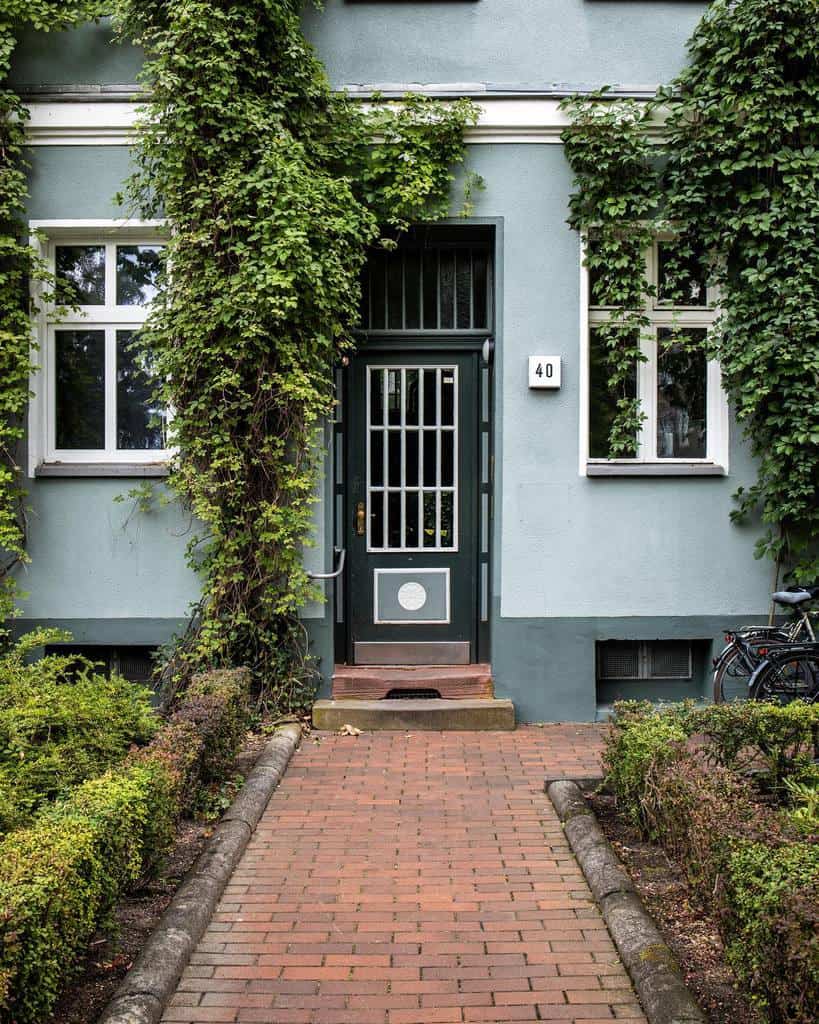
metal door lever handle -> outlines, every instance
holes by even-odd
[[[346,557],[346,549],[334,548],[334,553],[337,559],[336,567],[335,571],[327,573],[316,573],[308,572],[306,575],[313,580],[326,580],[338,578],[342,573],[344,569]]]

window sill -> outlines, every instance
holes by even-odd
[[[697,476],[726,476],[725,467],[713,463],[693,462],[663,462],[643,463],[610,461],[612,462],[589,462],[586,466],[586,476],[592,477],[635,476],[668,477]]]
[[[169,473],[168,465],[163,462],[111,463],[82,463],[52,462],[39,464],[35,470],[35,477],[69,477],[130,478],[167,477]]]

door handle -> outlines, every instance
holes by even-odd
[[[364,501],[359,501],[356,506],[355,517],[355,531],[358,536],[365,536],[366,530],[366,509]]]
[[[346,549],[334,548],[334,552],[337,557],[337,564],[334,572],[326,573],[314,573],[310,572],[306,573],[309,579],[316,580],[324,580],[335,579],[339,577],[343,571],[346,557]]]

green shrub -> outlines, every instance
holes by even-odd
[[[644,823],[641,810],[641,800],[648,771],[653,766],[678,758],[680,745],[688,738],[678,713],[661,711],[646,703],[624,702],[615,705],[616,717],[607,737],[602,763],[606,773],[606,784],[612,789],[623,812],[636,823]]]
[[[86,948],[87,943],[120,894],[144,876],[168,847],[177,813],[195,799],[201,780],[210,781],[232,761],[243,737],[247,721],[249,672],[224,670],[198,676],[172,716],[145,747],[132,751],[123,763],[78,787],[70,797],[43,811],[31,826],[12,832],[0,842],[0,1024],[38,1024],[46,1018],[68,976]]]
[[[688,734],[700,733],[706,741],[710,756],[719,763],[737,769],[756,768],[765,771],[767,785],[779,791],[785,778],[802,772],[812,761],[816,742],[819,737],[819,705],[796,701],[785,705],[754,701],[711,705],[692,711],[685,720]]]
[[[695,709],[689,706],[663,712],[645,703],[619,705],[605,753],[608,780],[627,812],[683,866],[702,904],[716,908],[730,961],[774,1024],[813,1024],[819,1004],[819,845],[816,834],[819,772],[811,757],[819,715],[819,707],[796,703],[784,706],[749,703]]]
[[[194,676],[171,718],[172,722],[193,722],[204,742],[198,779],[204,784],[221,781],[233,762],[247,729],[249,712],[250,672],[245,669],[208,671]]]
[[[22,643],[0,658],[0,831],[25,823],[39,807],[64,795],[75,785],[106,770],[110,765],[122,759],[133,743],[144,744],[155,732],[159,722],[150,705],[150,691],[113,674],[110,679],[95,671],[92,663],[72,656],[50,655],[28,664],[23,660],[28,644]]]
[[[0,844],[0,1021],[21,1024],[43,1021],[102,918],[123,890],[137,881],[167,848],[175,815],[172,780],[161,760],[144,758],[82,784],[71,798],[44,812],[32,826],[10,833]]]
[[[819,1000],[819,844],[793,841],[774,849],[767,843],[741,843],[729,857],[724,895],[727,916],[728,956],[738,974],[746,980],[773,1021],[791,1024],[815,1024]]]

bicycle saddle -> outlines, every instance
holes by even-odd
[[[772,596],[772,600],[778,604],[788,606],[796,606],[814,599],[819,596],[819,586],[809,586],[811,587],[797,588],[776,592]]]

